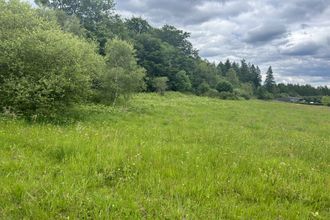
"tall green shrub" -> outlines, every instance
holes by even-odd
[[[91,94],[91,81],[98,73],[102,71],[104,61],[103,58],[97,55],[95,46],[71,34],[65,33],[55,24],[57,22],[47,21],[37,15],[39,14],[27,5],[15,0],[8,1],[0,0],[1,11],[0,18],[0,109],[27,116],[53,116],[61,111],[65,111],[75,103],[83,101]]]
[[[321,100],[322,104],[326,106],[330,106],[330,96],[323,96]]]
[[[130,43],[117,39],[115,39],[107,43],[106,52],[106,65],[107,71],[100,77],[100,85],[98,89],[98,100],[105,104],[109,104],[116,105],[117,101],[122,101],[127,102],[132,95],[136,92],[143,90],[145,87],[144,76],[145,78],[145,69],[138,66],[137,61],[135,55],[135,51],[133,47]]]
[[[233,92],[233,87],[231,83],[227,81],[223,81],[219,82],[216,88],[219,92],[229,92],[229,93]]]

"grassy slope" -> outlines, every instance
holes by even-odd
[[[34,219],[76,217],[105,218],[109,216],[116,219],[125,217],[129,218],[208,219],[235,219],[241,217],[250,217],[268,219],[305,219],[309,218],[322,219],[330,219],[330,157],[330,112],[329,108],[256,101],[224,101],[169,93],[164,98],[153,94],[139,95],[128,109],[116,109],[94,106],[84,107],[82,111],[86,116],[84,120],[70,125],[54,125],[28,124],[24,122],[0,119],[0,219],[12,219],[25,217]]]

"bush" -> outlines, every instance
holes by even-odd
[[[242,99],[248,100],[252,98],[252,95],[244,90],[240,89],[235,89],[234,92],[236,94],[240,97],[244,98]]]
[[[201,95],[205,94],[211,89],[208,83],[204,82],[203,82],[197,87],[196,92],[197,95]]]
[[[257,92],[257,96],[259,99],[268,100],[274,99],[274,95],[271,93],[267,91],[265,87],[260,87]]]
[[[218,91],[214,89],[211,89],[209,90],[205,93],[203,94],[206,96],[214,98],[219,98],[219,92]]]
[[[330,106],[330,96],[323,96],[321,100],[322,104],[326,106]]]
[[[171,85],[172,83],[172,89],[175,91],[185,92],[186,91],[190,91],[192,86],[191,83],[191,82],[186,72],[182,70],[175,74],[175,75],[172,80]]]
[[[20,115],[29,116],[54,116],[58,113],[67,110],[75,103],[83,101],[91,94],[91,79],[98,74],[103,63],[103,58],[95,53],[96,47],[70,34],[62,32],[59,27],[50,21],[46,21],[39,17],[35,11],[28,6],[17,1],[10,1],[8,2],[1,0],[0,5],[3,11],[0,15],[1,26],[0,33],[0,108]]]
[[[160,95],[164,95],[165,92],[168,87],[167,82],[169,81],[167,77],[157,77],[152,80],[152,85],[156,92],[160,94]]]
[[[239,98],[237,95],[237,94],[230,92],[221,92],[220,91],[219,96],[221,99],[230,100],[238,100]]]
[[[240,88],[236,89],[234,89],[234,91],[237,95],[238,96],[244,98],[246,100],[248,100],[252,98],[254,93],[254,88],[252,84],[250,83],[245,83],[240,85]]]
[[[218,83],[216,88],[221,94],[221,92],[225,92],[232,93],[233,91],[233,86],[230,82],[226,81],[222,81]]]

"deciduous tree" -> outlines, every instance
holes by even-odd
[[[132,94],[139,91],[143,90],[145,87],[144,79],[145,73],[144,69],[137,65],[137,59],[136,61],[135,51],[132,45],[127,42],[118,39],[114,39],[107,44],[106,51],[106,58],[107,70],[100,80],[99,95],[98,100],[106,104],[111,104],[116,105],[119,99],[122,97],[124,101],[128,101]]]

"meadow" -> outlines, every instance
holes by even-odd
[[[330,108],[283,103],[252,100],[248,101],[228,101],[167,92],[164,97],[156,94],[142,94],[135,96],[129,105],[115,108],[98,105],[83,105],[77,110],[82,117],[63,123],[35,123],[0,116],[0,219],[330,219]]]

